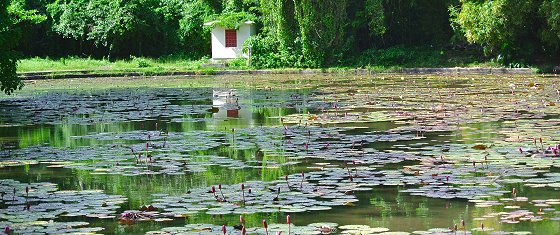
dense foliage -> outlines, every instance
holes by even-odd
[[[448,7],[457,2],[452,0],[433,1],[425,0],[364,0],[342,1],[314,1],[282,0],[266,1],[261,1],[263,29],[260,36],[255,38],[250,42],[256,55],[252,64],[258,67],[279,67],[283,66],[298,67],[318,67],[345,64],[354,55],[359,55],[367,50],[403,45],[424,45],[443,44],[448,42],[453,34],[449,21]]]
[[[95,48],[105,54],[112,56],[142,55],[155,56],[166,54],[181,50],[184,39],[196,39],[206,33],[201,29],[203,21],[196,19],[213,13],[213,9],[204,2],[184,5],[181,0],[133,0],[129,1],[115,0],[57,0],[47,5],[47,11],[51,20],[51,30],[65,38],[73,39],[78,42],[79,50],[83,51],[84,47]],[[198,32],[199,35],[192,37],[192,33]]]
[[[560,34],[560,0],[522,0],[518,1],[500,0],[216,0],[17,0],[25,3],[25,7],[45,15],[49,18],[27,34],[20,49],[26,54],[32,56],[88,56],[110,58],[129,58],[133,56],[145,56],[156,57],[173,54],[195,59],[208,55],[210,51],[210,27],[203,27],[204,23],[213,21],[227,28],[237,28],[242,21],[251,20],[257,22],[259,34],[248,42],[254,52],[253,65],[257,67],[320,67],[346,64],[368,51],[398,46],[421,47],[434,46],[438,52],[441,48],[470,43],[480,46],[489,58],[497,58],[504,63],[514,60],[533,60],[540,56],[554,56],[558,53]]]
[[[456,29],[464,35],[468,42],[482,46],[486,55],[495,56],[503,62],[507,63],[514,59],[526,59],[533,60],[540,55],[557,56],[560,37],[560,1],[554,0],[521,0],[517,1],[503,0],[482,1],[478,0],[461,0],[460,5],[450,8],[452,22]]]
[[[23,85],[16,73],[17,65],[17,60],[21,54],[14,50],[16,47],[21,37],[23,28],[30,23],[35,23],[44,20],[42,16],[35,15],[35,11],[30,11],[24,10],[22,1],[16,0],[12,1],[0,1],[0,91],[10,94],[16,89],[20,89]]]
[[[549,30],[542,30],[542,36],[543,40],[547,42],[550,45],[556,48],[560,47],[560,0],[544,0],[538,12],[545,18]]]
[[[72,56],[113,59],[124,58],[173,56],[181,58],[196,59],[210,55],[210,27],[202,26],[209,21],[227,28],[237,28],[242,21],[252,20],[257,23],[259,34],[251,38],[245,45],[252,48],[252,65],[258,68],[277,67],[374,66],[382,61],[412,61],[406,53],[395,60],[391,59],[407,48],[433,48],[434,53],[417,53],[421,55],[443,55],[448,50],[473,50],[503,64],[522,61],[529,63],[558,60],[560,52],[560,0],[380,0],[10,0],[0,3],[0,61],[3,81],[2,90],[9,92],[21,85],[15,76],[16,56],[15,48],[27,56],[38,56],[61,57]],[[29,30],[23,30],[33,22],[41,22]]]

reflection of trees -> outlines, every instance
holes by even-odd
[[[404,213],[406,217],[410,217],[414,216],[414,207],[411,203],[407,201],[405,196],[399,191],[397,191],[397,195],[395,198],[397,205],[399,205],[401,209]]]
[[[258,179],[257,170],[232,170],[217,166],[209,166],[205,172],[187,173],[183,175],[142,175],[134,176],[112,175],[101,175],[93,174],[89,171],[81,170],[72,170],[71,174],[75,175],[75,177],[66,177],[64,180],[65,187],[76,189],[100,189],[109,194],[117,194],[125,196],[129,199],[129,208],[135,209],[142,205],[150,204],[154,194],[162,193],[172,195],[181,195],[193,188],[208,188],[212,185],[221,184],[235,184],[249,180],[254,180]]]
[[[281,164],[285,163],[288,161],[286,157],[280,155],[270,154],[265,151],[258,149],[241,149],[241,150],[224,146],[222,146],[217,149],[217,155],[221,156],[225,156],[232,159],[240,160],[245,162],[250,161],[258,161],[263,163],[260,165],[261,169],[257,170],[257,174],[261,177],[258,178],[263,181],[271,181],[276,180],[287,174],[286,173],[286,170],[291,168],[289,166],[283,167],[274,167],[267,165],[267,161],[272,161],[276,163]],[[292,172],[289,169],[288,172]],[[237,182],[243,182],[242,180]]]
[[[370,198],[370,204],[380,211],[380,216],[382,217],[390,217],[392,213],[391,214],[392,210],[390,203],[386,202],[382,197],[374,197]]]
[[[106,141],[101,141],[94,138],[75,138],[73,137],[106,132],[111,132],[120,133],[139,129],[140,125],[140,122],[128,122],[124,123],[96,123],[88,125],[68,124],[48,125],[26,126],[18,126],[0,129],[0,137],[13,136],[13,138],[17,139],[17,147],[22,148],[39,145],[47,143],[51,146],[58,147],[72,147],[96,145],[107,143]]]
[[[14,146],[21,148],[48,143],[50,145],[56,147],[73,147],[104,144],[105,142],[96,140],[92,138],[74,138],[90,134],[112,132],[117,133],[138,130],[155,130],[155,123],[158,122],[160,130],[174,132],[183,132],[195,130],[208,130],[219,131],[266,125],[278,125],[279,119],[269,117],[278,117],[300,112],[306,113],[308,110],[304,109],[299,111],[294,108],[289,108],[277,106],[262,106],[258,104],[263,101],[262,92],[248,91],[243,93],[238,102],[241,104],[249,115],[240,114],[240,118],[229,119],[226,121],[218,119],[214,119],[212,112],[188,115],[183,116],[181,122],[169,122],[169,120],[152,120],[105,123],[101,122],[84,125],[76,124],[70,124],[64,120],[74,117],[79,118],[88,118],[82,115],[60,117],[63,121],[59,124],[53,125],[45,124],[30,126],[24,126],[4,127],[0,128],[0,136],[2,136],[2,142],[12,141]],[[176,105],[188,106],[195,105],[208,105],[213,101],[207,98],[202,100],[171,100]],[[20,110],[13,112],[23,112]]]
[[[374,190],[369,199],[369,204],[374,207],[375,211],[379,213],[381,220],[375,219],[374,221],[377,226],[382,226],[387,227],[395,217],[403,216],[406,217],[421,217],[426,218],[422,222],[427,224],[423,227],[430,227],[431,221],[429,218],[430,209],[429,200],[425,198],[419,198],[420,202],[409,196],[400,192],[398,188],[383,188],[381,189]]]
[[[455,142],[459,140],[463,142],[462,143],[471,145],[472,144],[476,144],[482,141],[487,140],[491,140],[497,138],[499,134],[494,131],[483,131],[486,130],[501,130],[503,127],[503,122],[499,122],[488,122],[470,123],[463,126],[463,127],[456,130],[454,135],[451,135],[452,140]]]
[[[420,203],[419,203],[417,208],[415,209],[416,211],[416,216],[424,217],[428,217],[429,213],[429,209],[426,202],[422,202]]]

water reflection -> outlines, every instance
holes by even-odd
[[[14,149],[42,145],[65,148],[111,144],[131,145],[144,140],[104,140],[85,136],[106,133],[116,134],[139,130],[170,132],[209,131],[230,133],[238,129],[263,126],[280,126],[279,117],[291,114],[304,114],[317,112],[317,107],[328,106],[320,103],[309,104],[309,91],[278,91],[215,89],[154,89],[148,90],[114,90],[103,93],[68,94],[57,97],[51,94],[18,104],[3,106],[0,118],[0,140],[2,149]],[[63,190],[77,190],[100,189],[109,194],[118,194],[128,197],[128,202],[119,210],[134,209],[152,202],[155,194],[181,195],[194,188],[206,188],[218,184],[237,184],[251,180],[272,181],[287,175],[310,170],[318,160],[306,159],[299,164],[279,167],[232,169],[218,165],[207,166],[204,172],[181,172],[171,175],[141,175],[129,176],[84,170],[53,167],[43,164],[0,168],[0,178],[17,180],[25,183],[40,182],[54,182]],[[358,202],[345,206],[338,206],[323,212],[308,212],[292,215],[294,222],[299,225],[317,222],[333,222],[341,224],[363,224],[375,227],[388,227],[393,230],[410,231],[450,227],[466,218],[469,227],[477,227],[478,223],[474,218],[497,212],[502,208],[475,208],[465,200],[448,200],[427,198],[399,192],[399,187],[377,187],[371,192],[357,192]],[[490,140],[499,136],[491,131],[501,127],[499,122],[464,125],[455,131],[426,133],[426,138],[410,141],[376,141],[364,147],[379,150],[404,150],[403,146],[408,146],[411,152],[432,145],[454,142],[476,143],[475,140]],[[112,220],[101,221],[90,219],[93,225],[105,227],[107,233],[138,234],[168,226],[178,226],[187,223],[237,224],[238,215],[227,215],[216,217],[202,213],[164,223],[149,222],[131,226],[123,226]],[[272,154],[255,147],[241,149],[231,148],[231,143],[221,143],[209,150],[194,151],[187,153],[199,156],[221,156],[253,164],[265,165],[269,160],[281,164],[291,160],[281,154]],[[495,218],[488,220],[488,227],[513,231],[530,230],[538,234],[551,234],[560,229],[556,221],[546,221],[536,224],[503,225]],[[358,125],[362,128],[353,130],[346,134],[381,133],[403,125],[392,121],[380,121],[368,123],[352,123],[334,124],[330,126],[349,127]],[[260,226],[263,217],[283,224],[285,213],[256,214],[245,216],[249,226]],[[528,196],[551,198],[558,194],[552,190],[536,190],[517,185],[518,189]],[[389,164],[379,170],[400,170],[403,166],[419,163],[406,161],[395,164]],[[86,98],[75,107],[67,107],[63,104]],[[37,102],[42,99],[55,100],[46,107]],[[191,161],[209,161],[202,157]]]
[[[3,113],[0,117],[0,148],[5,149],[24,148],[29,146],[44,145],[56,147],[73,147],[107,144],[107,142],[88,138],[79,138],[82,136],[99,133],[122,133],[137,130],[156,130],[156,128],[165,132],[185,132],[195,130],[202,130],[219,131],[259,126],[277,125],[280,121],[276,117],[310,111],[306,108],[287,108],[282,105],[266,105],[272,101],[266,99],[275,92],[267,91],[267,96],[261,91],[215,90],[211,93],[198,89],[193,89],[186,96],[182,88],[180,92],[175,89],[159,89],[158,96],[154,96],[167,106],[178,106],[178,109],[201,110],[195,113],[174,117],[172,114],[158,117],[127,121],[103,121],[76,123],[65,122],[64,120],[71,117],[89,119],[89,115],[74,113],[80,109],[72,108],[66,113],[60,114],[63,121],[57,124],[48,124],[53,121],[49,119],[33,121],[34,124],[22,125],[21,117],[29,107],[22,105],[6,105],[10,102],[2,101]],[[135,96],[127,96],[135,93],[115,91],[106,95],[118,96],[111,98],[111,102],[123,102],[128,99],[135,100]],[[277,92],[278,100],[273,102],[293,102],[297,103],[300,101],[284,100],[285,96],[284,92]],[[91,96],[91,94],[78,93],[63,100],[78,100],[83,96]],[[52,107],[48,109],[33,111],[40,116],[44,113],[53,112]],[[95,112],[107,112],[109,107],[97,106]],[[47,97],[33,98],[37,100],[52,98],[49,94]],[[29,105],[36,104],[36,100],[30,100]],[[98,94],[93,97],[104,98]]]

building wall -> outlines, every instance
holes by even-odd
[[[242,53],[244,43],[250,36],[255,34],[255,25],[243,24],[237,31],[237,47],[234,48],[232,47],[229,48],[225,47],[225,28],[218,26],[214,27],[211,32],[212,56],[213,59],[231,59],[241,57],[247,57]]]

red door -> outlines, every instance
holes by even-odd
[[[236,30],[232,29],[226,29],[225,32],[225,41],[226,47],[237,47],[237,34]]]

